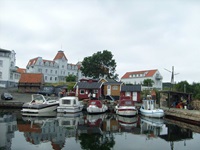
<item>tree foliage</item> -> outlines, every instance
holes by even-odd
[[[105,75],[110,78],[115,79],[117,79],[118,75],[119,74],[115,74],[116,68],[116,63],[111,52],[107,50],[103,50],[103,52],[99,51],[91,56],[87,57],[85,57],[82,63],[81,69],[80,69],[84,76],[95,78],[104,77]]]
[[[66,82],[75,82],[76,80],[76,76],[71,74],[67,76],[66,77]]]
[[[181,92],[191,93],[193,94],[193,98],[195,99],[199,99],[200,101],[200,83],[194,83],[190,84],[186,81],[182,81],[178,83],[174,86],[176,91]]]
[[[143,81],[143,85],[146,86],[152,86],[154,83],[155,82],[151,79],[146,79]]]

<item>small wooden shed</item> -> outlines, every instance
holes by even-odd
[[[24,92],[35,93],[43,86],[44,82],[44,77],[42,73],[22,73],[18,84],[18,91],[20,92]]]

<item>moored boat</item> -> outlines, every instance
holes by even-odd
[[[40,94],[32,94],[32,100],[30,102],[23,104],[21,112],[24,113],[41,113],[55,111],[57,108],[59,104],[59,103],[56,99],[52,99],[49,97],[46,98],[46,97]]]
[[[162,118],[164,115],[164,110],[159,108],[156,108],[156,104],[155,100],[151,99],[145,99],[147,100],[143,100],[143,103],[140,109],[141,116],[142,115],[149,117]]]
[[[108,109],[108,107],[104,104],[103,104],[101,100],[90,100],[87,107],[87,112],[91,114],[103,113],[107,111]]]
[[[133,116],[137,115],[137,110],[135,106],[134,101],[130,99],[123,99],[125,100],[120,100],[118,105],[116,105],[115,110],[117,115],[126,116]]]
[[[83,106],[78,99],[78,97],[74,96],[65,96],[67,97],[63,97],[59,99],[59,106],[57,108],[57,112],[62,113],[76,113],[82,111],[83,107]]]

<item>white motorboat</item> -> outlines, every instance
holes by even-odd
[[[156,104],[155,100],[150,99],[144,100],[143,99],[143,103],[140,109],[141,116],[142,115],[149,117],[162,118],[164,115],[164,110],[159,108],[156,108]]]
[[[58,101],[54,99],[49,98],[51,97],[47,97],[47,98],[40,94],[32,94],[32,100],[30,102],[23,104],[21,112],[24,113],[41,113],[55,111],[57,108],[59,104],[59,101]]]
[[[59,106],[57,108],[57,112],[62,113],[76,113],[82,111],[83,107],[83,106],[78,99],[78,97],[74,96],[65,96],[67,97],[63,97],[59,99]]]
[[[101,100],[90,100],[87,107],[87,112],[91,114],[103,113],[107,111],[108,109],[108,107],[104,104],[103,104]]]
[[[120,100],[118,105],[116,105],[115,110],[117,115],[126,116],[133,116],[137,115],[137,110],[133,101],[134,100],[125,99],[124,100]]]

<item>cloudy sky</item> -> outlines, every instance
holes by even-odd
[[[172,66],[174,66],[175,72],[180,74],[175,75],[175,82],[186,81],[190,83],[195,82],[200,82],[200,1],[198,0],[103,0],[0,0],[0,47],[4,49],[15,50],[16,54],[16,65],[24,69],[30,59],[40,56],[44,59],[53,60],[58,50],[62,49],[68,59],[69,63],[76,63],[93,54],[99,51],[107,50],[111,51],[117,64],[116,73],[118,73],[120,78],[127,72],[143,70],[158,69],[162,76],[164,82],[169,82],[172,74],[164,69],[172,70]]]

